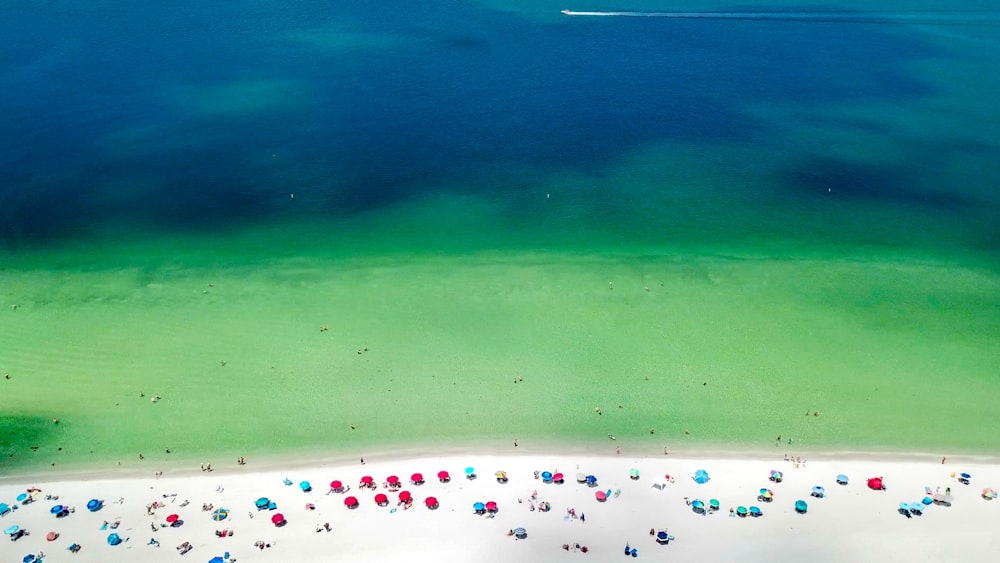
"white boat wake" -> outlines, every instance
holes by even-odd
[[[945,11],[911,12],[814,11],[792,12],[627,12],[607,12],[562,10],[562,14],[570,16],[611,17],[643,17],[685,19],[768,21],[831,23],[908,24],[960,25],[1000,25],[1000,12],[949,12]]]

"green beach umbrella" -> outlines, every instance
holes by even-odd
[[[748,509],[744,506],[738,506],[736,512],[739,516],[746,516],[748,513]]]
[[[638,469],[634,468],[629,469],[630,478],[634,479],[638,479],[639,477],[639,473]]]
[[[720,501],[717,499],[710,499],[709,503],[709,507],[714,510],[718,510],[720,507]]]

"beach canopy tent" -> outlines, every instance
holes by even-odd
[[[335,491],[340,491],[343,487],[343,483],[339,480],[333,480],[330,484],[330,488]]]
[[[112,546],[118,545],[122,543],[122,539],[120,537],[117,533],[111,533],[107,538],[107,543]]]
[[[410,480],[412,484],[421,484],[424,482],[424,478],[422,474],[423,473],[414,473],[413,475],[412,473]]]
[[[497,512],[498,510],[498,506],[496,502],[494,501],[490,501],[485,504],[486,511],[491,512]]]
[[[873,490],[885,490],[885,488],[882,477],[875,477],[868,479],[867,484],[868,487]]]
[[[515,537],[519,539],[524,539],[527,537],[527,533],[525,528],[521,527],[512,530]]]
[[[666,529],[663,529],[656,532],[656,540],[659,544],[663,545],[667,545],[672,540],[676,538],[668,533]]]
[[[353,496],[348,496],[350,497],[345,498],[344,503],[348,508],[353,508],[358,506],[359,502],[357,498]]]
[[[607,496],[605,492],[603,491],[596,491],[595,496],[596,500],[602,502],[606,501],[607,500]]]
[[[0,503],[0,516],[3,516],[12,511],[9,505],[5,503]]]
[[[312,490],[312,489],[311,485],[309,481],[301,481],[299,485],[301,490],[304,492],[308,492]]]
[[[377,505],[383,506],[388,504],[388,497],[384,494],[380,493],[375,495],[374,500]]]
[[[749,512],[750,516],[755,517],[761,516],[762,512],[760,508],[756,506],[750,506],[749,508]]]
[[[795,503],[795,508],[796,512],[803,514],[807,512],[808,506],[805,500],[797,500]]]
[[[449,472],[445,471],[439,471],[437,475],[438,478],[440,482],[446,482],[450,480],[450,477]]]
[[[286,520],[283,514],[279,513],[275,513],[271,518],[272,523],[276,526],[280,526],[286,523]]]
[[[586,483],[587,481],[587,476],[583,473],[581,472],[576,474],[576,479],[578,483]]]
[[[563,473],[557,473],[559,472],[555,473],[554,473],[552,478],[554,483],[561,484],[564,482],[565,478]]]
[[[899,505],[899,511],[905,515],[909,515],[909,513],[911,508],[909,504],[909,503],[904,502],[900,502]]]
[[[403,490],[399,494],[399,500],[402,502],[407,503],[411,501],[412,499],[412,494],[408,491]]]
[[[551,482],[552,480],[553,475],[550,471],[545,471],[541,473],[541,478],[543,482]]]
[[[26,554],[22,559],[22,563],[35,563],[37,560],[35,555],[33,554]]]
[[[430,496],[425,499],[425,504],[427,508],[432,508],[430,509],[436,508],[439,506],[438,499],[437,501],[436,497]]]
[[[818,498],[823,498],[825,495],[825,491],[824,487],[816,485],[812,489],[811,496]]]
[[[484,503],[480,502],[477,502],[473,504],[474,513],[481,514],[485,512],[485,507]]]
[[[229,510],[225,508],[219,508],[212,512],[212,519],[215,521],[221,521],[226,519],[229,514]]]
[[[21,529],[18,525],[13,525],[8,527],[4,530],[4,534],[8,535],[12,535],[16,533]]]
[[[390,475],[392,476],[387,477],[386,482],[390,485],[395,485],[399,484],[399,477],[395,475]]]
[[[836,482],[841,485],[847,485],[849,481],[849,477],[843,474],[838,474],[836,477]]]
[[[103,501],[96,499],[92,499],[86,504],[88,511],[95,512],[99,510],[103,507]]]
[[[368,485],[374,482],[374,481],[373,477],[367,475],[362,477],[360,481],[362,483],[360,484]]]
[[[919,513],[923,513],[922,512],[924,508],[923,504],[920,502],[915,502],[910,504],[910,508],[911,512]]]
[[[699,484],[703,484],[709,481],[710,478],[707,472],[703,469],[698,469],[695,473],[693,477],[694,481]]]
[[[652,486],[653,488],[657,488],[659,490],[664,490],[667,486],[667,482],[665,481],[655,480],[657,481],[653,481]]]
[[[586,481],[588,485],[593,486],[597,484],[597,478],[593,475],[587,475],[586,477]]]

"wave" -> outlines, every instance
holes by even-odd
[[[562,10],[563,15],[574,16],[618,17],[644,17],[686,19],[807,22],[824,23],[887,24],[963,25],[1000,25],[1000,12],[949,12],[945,11],[899,12],[827,11],[777,12],[624,12],[579,11]]]

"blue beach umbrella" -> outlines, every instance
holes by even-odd
[[[312,488],[310,482],[306,481],[302,481],[299,485],[301,490],[304,492],[310,492]]]
[[[26,493],[21,493],[16,497],[16,501],[19,502],[23,502],[28,499],[28,494]]]
[[[961,473],[960,476],[961,478],[966,479],[971,479],[971,475],[967,473]]]
[[[750,506],[749,509],[749,514],[754,517],[761,516],[762,512],[760,508],[756,506]]]
[[[474,473],[474,468],[470,466],[465,468],[465,473],[466,475],[470,475]]]
[[[709,481],[710,478],[706,470],[700,469],[695,472],[694,476],[694,480],[699,484],[703,484]]]
[[[543,481],[551,481],[552,479],[552,473],[548,471],[544,471],[546,472],[542,472],[541,476]]]
[[[849,480],[848,476],[847,476],[843,474],[839,474],[836,476],[836,480],[838,484],[844,485],[848,484]]]
[[[933,503],[933,499],[929,496],[925,496],[922,500],[921,503],[924,505],[930,505]]]
[[[593,485],[597,483],[597,479],[596,476],[592,475],[587,475],[586,478],[588,485]]]
[[[98,511],[103,505],[103,501],[96,499],[91,499],[87,504],[87,509],[92,512]]]
[[[800,513],[806,513],[808,508],[807,503],[803,500],[797,500],[795,503],[795,510]]]
[[[0,503],[0,516],[4,515],[11,510],[8,504],[4,503]]]
[[[120,537],[117,533],[113,533],[108,536],[107,541],[108,544],[114,546],[119,545],[122,541]]]
[[[66,508],[62,505],[54,505],[50,510],[50,514],[58,514],[64,511]]]
[[[33,563],[37,560],[35,555],[33,554],[27,554],[29,555],[25,555],[22,559],[22,563]]]
[[[705,505],[703,501],[697,499],[693,501],[692,501],[691,505],[693,509],[698,510],[704,510]]]
[[[812,489],[812,496],[821,498],[825,495],[825,491],[824,487],[820,486],[814,486]]]
[[[20,529],[18,525],[13,525],[11,526],[10,526],[4,530],[4,534],[8,535],[12,535],[16,533]]]
[[[224,558],[220,556],[216,556],[207,563],[226,563],[225,559]]]
[[[268,506],[269,502],[270,502],[268,498],[264,497],[260,497],[255,503],[256,507],[260,508]]]
[[[920,503],[922,502],[915,502],[910,504],[910,510],[913,511],[918,512],[922,512],[924,508],[924,506]]]

